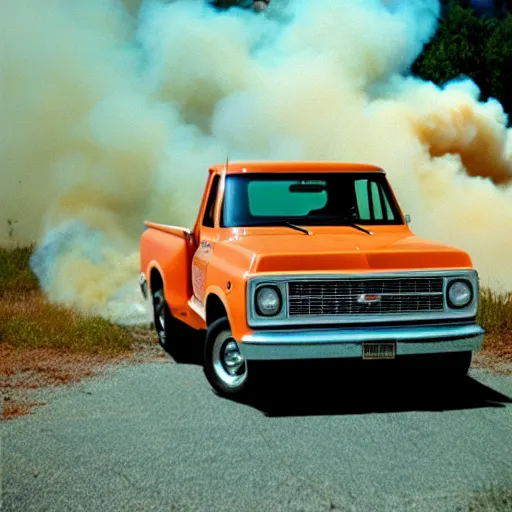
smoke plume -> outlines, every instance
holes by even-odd
[[[145,219],[192,227],[210,164],[232,159],[307,159],[362,161],[384,167],[405,211],[412,216],[415,233],[469,250],[484,283],[511,289],[512,221],[512,131],[507,128],[507,116],[497,101],[480,102],[478,88],[469,80],[455,81],[441,88],[410,75],[409,68],[436,30],[440,7],[435,0],[273,0],[267,13],[260,15],[239,9],[217,12],[201,0],[149,1],[121,0],[17,0],[4,9],[0,22],[0,155],[0,222],[4,223],[3,242],[8,242],[8,220],[12,221],[17,242],[38,242],[32,265],[49,299],[126,324],[149,318],[137,288],[139,239]]]

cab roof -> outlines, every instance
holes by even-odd
[[[384,173],[383,169],[377,166],[361,163],[305,161],[236,161],[227,163],[227,174],[249,173],[310,172],[377,172]],[[222,173],[226,167],[226,163],[213,165],[209,172]]]

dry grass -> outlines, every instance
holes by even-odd
[[[481,290],[479,301],[479,310],[477,320],[489,333],[512,332],[512,292],[499,294],[485,288]]]
[[[133,338],[127,331],[99,317],[84,317],[65,307],[49,304],[39,291],[17,293],[9,292],[1,296],[0,309],[0,341],[19,348],[47,348],[68,349],[85,352],[117,353],[130,350]]]
[[[127,331],[99,317],[85,317],[68,308],[48,303],[38,289],[37,279],[30,270],[29,263],[32,247],[0,249],[0,341],[19,348],[65,348],[78,351],[112,353],[117,353],[130,350],[133,338]]]
[[[485,338],[482,352],[491,354],[512,363],[512,292],[499,294],[489,289],[482,289],[480,295],[479,310],[477,320],[480,325],[487,331]]]

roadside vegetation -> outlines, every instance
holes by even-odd
[[[498,294],[489,289],[484,288],[480,294],[479,311],[478,320],[489,333],[498,333],[503,334],[512,332],[512,292],[502,294]]]
[[[84,317],[67,308],[47,302],[38,287],[37,279],[30,270],[29,261],[33,247],[17,248],[11,249],[0,249],[0,343],[7,343],[13,347],[29,349],[34,348],[64,348],[77,351],[110,353],[111,354],[130,350],[134,340],[128,331],[99,317]]]
[[[33,246],[27,247],[18,247],[10,249],[4,249],[0,248],[0,296],[4,296],[10,292],[23,293],[27,293],[38,289],[37,280],[31,271],[29,265],[29,260],[33,250]],[[3,297],[2,301],[6,300]]]
[[[480,294],[479,310],[477,319],[487,332],[484,343],[484,351],[508,361],[512,363],[512,292],[498,294],[489,289],[483,288]]]

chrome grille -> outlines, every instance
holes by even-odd
[[[444,307],[442,278],[370,278],[366,279],[291,281],[288,284],[289,317],[304,316],[390,314],[442,311]]]

